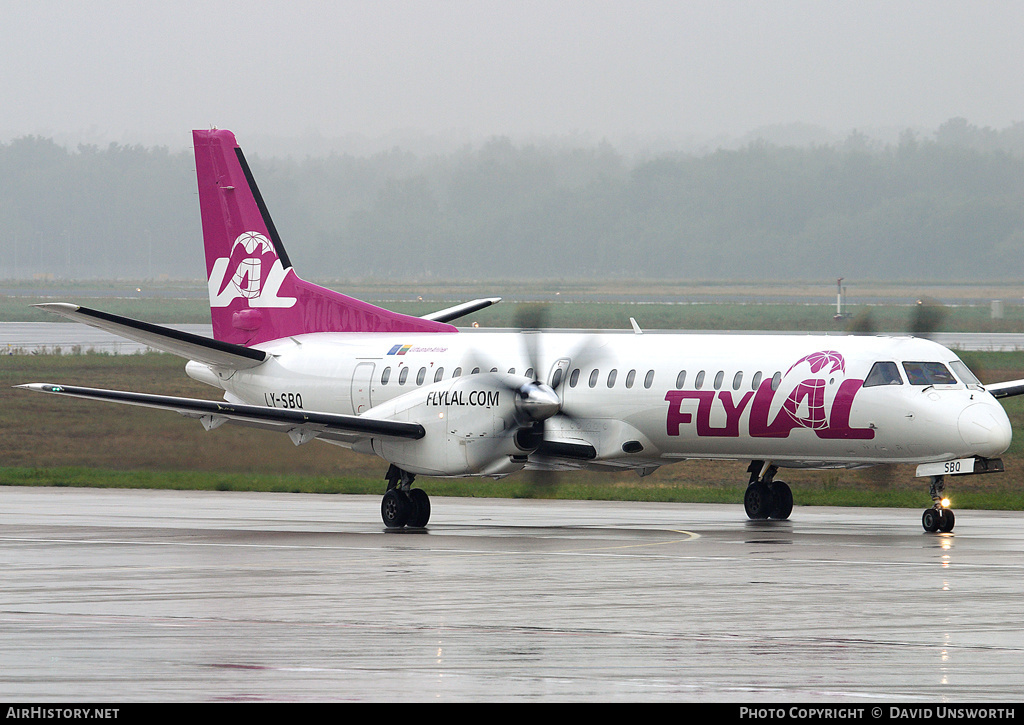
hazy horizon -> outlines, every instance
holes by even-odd
[[[612,143],[622,149],[689,150],[745,138],[761,129],[797,128],[839,139],[856,130],[883,137],[907,128],[927,132],[958,116],[980,127],[1004,128],[1024,119],[1024,54],[1017,35],[1024,24],[1024,4],[988,1],[819,3],[808,0],[777,2],[617,2],[553,0],[506,3],[489,0],[338,2],[174,2],[157,6],[116,0],[98,5],[58,0],[47,3],[11,3],[0,10],[6,33],[0,56],[0,90],[8,101],[0,120],[0,142],[24,135],[43,135],[67,144],[112,142],[189,148],[191,128],[229,127],[253,153],[307,153],[319,144],[340,151],[410,145],[429,152],[494,137]]]

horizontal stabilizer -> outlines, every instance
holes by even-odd
[[[499,296],[494,298],[483,298],[470,301],[428,314],[420,317],[422,319],[439,322],[449,322],[473,313],[497,303],[502,299]]]
[[[236,369],[246,369],[258,366],[267,359],[268,354],[263,351],[216,340],[158,325],[67,303],[44,303],[35,306],[48,312],[58,314],[68,319],[102,329],[120,336],[190,360]]]
[[[424,427],[416,423],[376,419],[359,416],[324,413],[294,409],[282,409],[197,399],[42,383],[34,383],[15,386],[32,391],[175,411],[187,417],[199,418],[208,429],[225,422],[237,423],[301,436],[302,442],[315,437],[323,437],[328,439],[351,438],[351,435],[396,437],[417,440],[425,435]]]
[[[1000,383],[984,385],[985,390],[998,399],[1020,395],[1024,394],[1024,380],[1014,380]]]

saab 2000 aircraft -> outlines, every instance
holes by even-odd
[[[1024,380],[984,387],[954,352],[929,340],[908,337],[644,334],[635,323],[633,333],[461,332],[449,322],[498,300],[477,300],[421,317],[398,314],[306,282],[297,276],[234,135],[227,130],[193,131],[214,340],[64,302],[39,307],[188,359],[187,375],[224,391],[223,402],[39,383],[20,386],[34,391],[171,410],[199,420],[208,431],[226,422],[287,433],[297,446],[316,439],[378,456],[390,464],[381,510],[386,527],[426,526],[431,511],[427,494],[412,485],[415,477],[507,476],[523,469],[635,471],[644,476],[667,464],[695,458],[750,461],[744,507],[750,519],[788,519],[793,508],[792,490],[776,476],[780,468],[853,468],[886,463],[918,463],[917,476],[928,477],[934,505],[921,516],[926,531],[951,531],[955,518],[943,496],[943,476],[1002,471],[998,457],[1010,444],[1012,427],[997,398],[1024,393]]]

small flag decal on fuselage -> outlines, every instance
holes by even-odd
[[[399,344],[392,347],[390,351],[386,354],[391,355],[405,355],[412,347],[412,345],[403,345]]]

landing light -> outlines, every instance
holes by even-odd
[[[940,503],[943,508],[947,508],[949,507],[951,503],[950,499],[946,498],[943,498]]]

